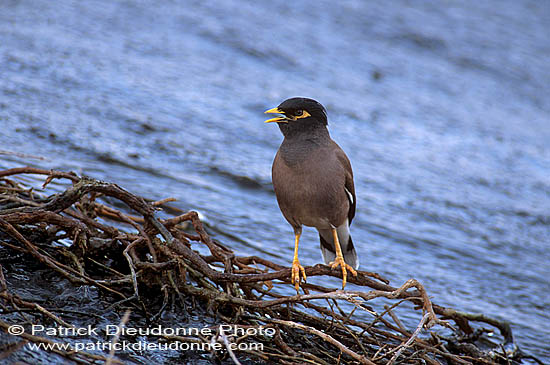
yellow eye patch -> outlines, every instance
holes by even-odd
[[[297,110],[294,115],[290,117],[290,118],[294,120],[304,118],[311,116],[306,110]]]

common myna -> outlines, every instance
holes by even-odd
[[[300,273],[306,281],[305,271],[298,261],[298,247],[303,225],[316,228],[319,233],[321,250],[325,263],[334,268],[340,266],[343,274],[342,289],[346,285],[348,269],[355,277],[359,264],[350,234],[349,227],[355,214],[356,202],[352,168],[348,158],[341,148],[331,139],[327,127],[327,116],[325,108],[315,100],[298,97],[285,100],[277,107],[264,112],[281,114],[264,122],[277,122],[284,139],[275,157],[272,168],[272,180],[278,203],[282,214],[294,229],[295,237],[295,247],[291,279],[297,291],[301,280]]]

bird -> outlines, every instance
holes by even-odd
[[[342,273],[342,290],[346,286],[348,270],[356,277],[359,263],[350,232],[350,227],[356,211],[356,199],[352,167],[347,155],[331,137],[327,128],[328,122],[326,109],[316,100],[302,97],[294,97],[283,101],[280,105],[263,113],[279,115],[264,122],[277,124],[284,137],[273,161],[272,170],[272,181],[278,204],[283,216],[293,228],[295,237],[295,246],[291,272],[291,281],[298,293],[302,277],[305,283],[307,279],[304,267],[300,265],[298,257],[298,248],[303,226],[315,227],[319,234],[321,252],[325,263],[334,269],[340,266]]]

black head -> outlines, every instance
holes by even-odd
[[[279,116],[265,121],[266,123],[273,122],[277,122],[281,128],[282,127],[281,123],[289,124],[286,128],[310,129],[309,128],[317,126],[325,126],[328,124],[326,110],[320,103],[312,99],[299,97],[284,100],[278,107],[267,110],[265,113],[273,113],[282,114]]]

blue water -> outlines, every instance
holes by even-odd
[[[176,207],[200,210],[217,238],[243,255],[262,254],[281,264],[290,264],[293,246],[293,232],[279,212],[270,181],[271,162],[282,138],[276,125],[263,125],[263,111],[294,95],[318,99],[328,110],[331,134],[348,154],[354,168],[358,205],[352,232],[364,270],[379,272],[397,286],[412,276],[424,283],[436,303],[471,312],[481,312],[510,322],[520,348],[545,360],[550,359],[550,119],[550,1],[408,1],[380,2],[348,1],[275,1],[258,3],[250,1],[89,1],[3,0],[0,9],[0,168],[30,165],[74,171],[116,182],[129,190],[152,199],[177,197]],[[321,262],[317,234],[307,229],[300,248],[301,263],[308,266]],[[16,156],[5,151],[41,156],[48,160]]]

